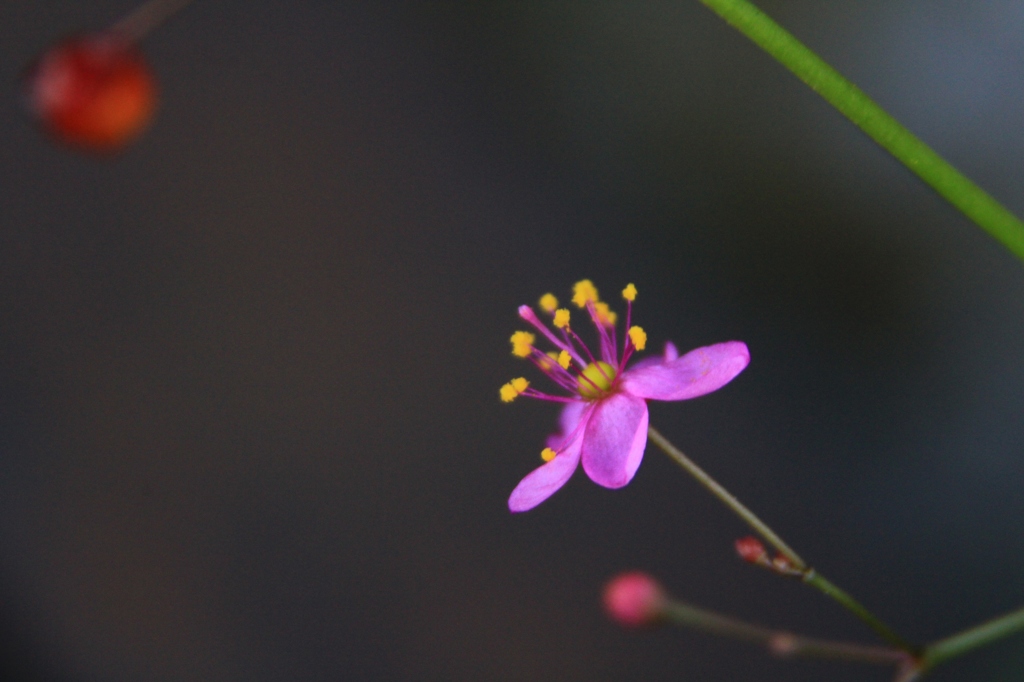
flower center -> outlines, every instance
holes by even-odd
[[[616,376],[616,370],[611,364],[601,361],[588,364],[577,381],[577,390],[580,396],[588,400],[599,399],[609,392]]]

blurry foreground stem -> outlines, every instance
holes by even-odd
[[[873,101],[861,90],[756,7],[746,0],[699,0],[767,52],[814,90],[953,205],[1018,257],[1024,261],[1024,223],[992,197],[951,165]]]
[[[780,553],[802,577],[803,581],[836,601],[868,625],[873,631],[890,644],[914,656],[920,651],[897,634],[844,591],[834,585],[813,569],[768,526],[722,486],[670,442],[653,427],[649,427],[648,433],[651,440],[753,529],[759,535]]]

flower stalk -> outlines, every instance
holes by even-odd
[[[804,582],[834,600],[861,620],[885,641],[910,655],[917,655],[919,650],[897,634],[847,593],[833,584],[812,568],[773,530],[694,462],[677,448],[655,429],[648,426],[648,437],[678,464],[728,507],[786,559]]]
[[[706,6],[768,53],[820,95],[939,194],[1018,257],[1024,261],[1024,223],[990,195],[965,176],[878,105],[871,98],[783,28],[747,0],[699,0]]]
[[[814,569],[809,569],[804,573],[803,581],[831,598],[855,615],[866,624],[878,635],[883,639],[899,649],[916,655],[920,653],[920,648],[909,643],[897,634],[847,593],[832,583]]]
[[[678,449],[653,427],[648,426],[648,436],[652,441],[746,523],[759,535],[770,544],[791,563],[794,569],[803,571],[807,569],[807,563],[766,524],[694,462]]]
[[[903,668],[912,667],[915,663],[912,655],[898,648],[864,645],[806,637],[753,624],[696,607],[689,604],[667,598],[662,606],[662,616],[672,623],[713,634],[746,641],[764,646],[773,654],[782,657],[800,657],[819,658],[886,665],[897,665]]]

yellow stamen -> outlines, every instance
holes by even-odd
[[[602,397],[611,387],[616,375],[616,369],[609,364],[601,361],[587,365],[577,382],[577,390],[580,396],[586,399],[596,399]]]
[[[644,330],[638,326],[632,326],[628,331],[629,336],[635,348],[639,351],[644,350],[647,340],[647,336]]]
[[[598,302],[598,293],[591,280],[582,280],[574,285],[573,291],[574,293],[572,302],[580,308],[585,308],[588,302]]]
[[[553,323],[556,328],[564,328],[569,325],[570,315],[570,310],[562,308],[564,309],[558,309],[554,314],[554,318]]]
[[[622,295],[624,299],[631,302],[635,300],[637,294],[637,290],[634,284],[631,283],[623,290]]]
[[[507,403],[511,402],[527,388],[530,383],[524,378],[520,377],[512,380],[511,382],[507,383],[500,388],[500,396],[502,401]]]
[[[550,448],[545,448],[541,453],[541,457],[545,462],[549,462],[553,460],[557,455],[556,451]]]
[[[532,353],[532,345],[535,339],[535,335],[531,333],[523,331],[517,331],[511,336],[510,340],[513,346],[512,354],[516,356],[526,358]]]
[[[549,314],[554,312],[558,306],[558,301],[556,297],[550,293],[546,293],[539,299],[539,307]]]
[[[617,314],[609,309],[608,303],[598,302],[594,305],[597,318],[600,323],[606,326],[615,326],[617,319]]]
[[[558,354],[557,360],[558,364],[564,369],[568,369],[571,363],[571,356],[567,351],[563,350]]]

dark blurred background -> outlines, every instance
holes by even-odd
[[[0,658],[8,680],[516,680],[889,681],[887,669],[776,659],[745,645],[678,630],[624,632],[606,620],[597,599],[604,581],[622,569],[647,569],[677,595],[705,607],[801,633],[874,641],[862,625],[822,596],[740,564],[731,545],[746,529],[653,447],[629,487],[608,492],[578,474],[559,494],[529,514],[510,516],[506,496],[538,458],[557,411],[544,403],[500,404],[496,389],[527,369],[508,354],[516,306],[589,276],[610,299],[629,281],[640,288],[636,317],[656,347],[672,338],[682,349],[737,338],[751,347],[752,365],[724,390],[693,402],[653,405],[652,422],[771,523],[810,561],[913,640],[936,638],[1024,604],[1024,321],[1024,266],[958,214],[803,86],[697,2],[195,2],[143,46],[162,82],[162,109],[150,132],[118,158],[96,160],[66,150],[40,135],[22,111],[17,78],[33,57],[69,31],[104,28],[132,8],[130,1],[51,1],[0,5],[0,127]],[[764,0],[760,4],[1016,213],[1024,214],[1024,3],[1012,1],[878,0],[840,3]],[[1016,637],[943,667],[930,679],[1011,681],[1024,677],[1024,637]]]

